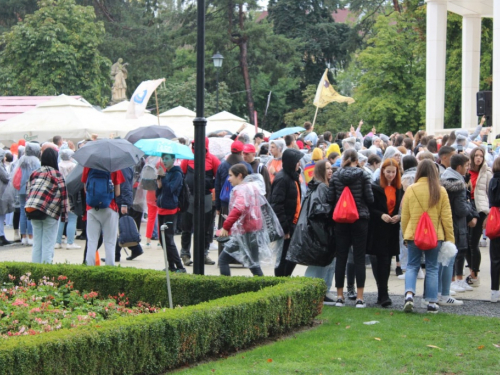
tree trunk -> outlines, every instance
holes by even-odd
[[[400,4],[399,6],[399,1],[397,0],[393,0],[394,7],[395,11],[399,12],[400,13],[401,13]]]
[[[240,54],[240,65],[242,73],[244,80],[247,98],[247,106],[249,113],[249,123],[254,125],[254,103],[252,93],[250,76],[249,75],[247,57],[247,41],[245,40],[239,44]]]

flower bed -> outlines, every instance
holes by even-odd
[[[16,276],[8,274],[9,282],[4,282],[0,290],[0,337],[6,338],[23,335],[33,335],[65,328],[72,328],[85,325],[97,325],[100,321],[116,319],[123,316],[137,315],[145,313],[156,313],[158,309],[145,302],[139,302],[135,305],[131,305],[124,293],[104,299],[99,299],[99,293],[95,291],[81,293],[74,289],[74,284],[67,276],[61,275],[50,278],[45,276],[36,283],[30,278],[31,272],[20,277],[16,286]]]
[[[201,276],[173,274],[171,278],[174,304],[183,306],[173,309],[162,309],[158,313],[133,316],[125,316],[99,322],[98,326],[86,325],[34,335],[21,335],[0,341],[0,374],[24,375],[147,374],[156,375],[188,363],[193,363],[209,356],[244,348],[260,340],[310,324],[315,316],[321,313],[326,286],[323,280],[307,278],[242,277]],[[142,301],[161,307],[168,306],[164,272],[115,267],[91,267],[61,264],[51,265],[24,263],[0,263],[0,282],[9,282],[8,274],[19,277],[31,271],[32,278],[67,276],[74,282],[74,288],[81,290],[94,290],[105,296],[126,293],[131,304]]]

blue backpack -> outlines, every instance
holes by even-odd
[[[111,173],[95,169],[90,169],[87,180],[86,187],[86,203],[91,207],[97,210],[103,208],[108,208],[111,202],[114,198],[114,186],[111,180]]]
[[[231,192],[233,187],[229,181],[229,174],[228,174],[223,185],[219,196],[221,201],[225,203],[229,203]]]

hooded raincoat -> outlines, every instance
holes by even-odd
[[[253,268],[262,265],[273,265],[282,247],[284,234],[276,216],[265,198],[266,194],[264,180],[260,174],[251,174],[246,177],[243,182],[232,189],[229,205],[229,214],[222,227],[230,232],[230,237],[224,246],[224,250],[246,267]]]
[[[295,263],[310,266],[317,266],[324,267],[329,265],[333,260],[335,254],[334,235],[334,223],[331,219],[332,209],[331,205],[327,202],[328,194],[328,186],[313,179],[308,183],[308,191],[302,205],[302,207],[295,231],[291,240],[287,255],[287,260]]]

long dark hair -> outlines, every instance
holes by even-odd
[[[326,176],[326,163],[329,162],[325,160],[321,160],[315,163],[314,172],[314,179],[319,182],[324,183],[328,186],[329,182]]]
[[[419,163],[416,173],[415,178],[416,183],[422,177],[428,177],[429,197],[429,208],[437,205],[440,200],[440,181],[438,171],[434,162],[430,160],[426,159]]]
[[[57,158],[58,160],[58,155],[57,151],[50,147],[46,149],[45,149],[41,156],[41,166],[46,166],[51,167],[57,170],[60,170],[58,169],[58,165]]]
[[[342,154],[343,161],[342,159],[342,167],[350,166],[351,163],[359,161],[358,160],[358,155],[355,149],[350,149],[346,151]]]
[[[470,169],[474,171],[479,171],[485,162],[485,152],[483,148],[481,147],[477,147],[473,149],[470,154]],[[479,165],[475,165],[474,158],[475,160],[475,156],[478,151],[479,151],[482,153],[483,157],[483,162]]]

